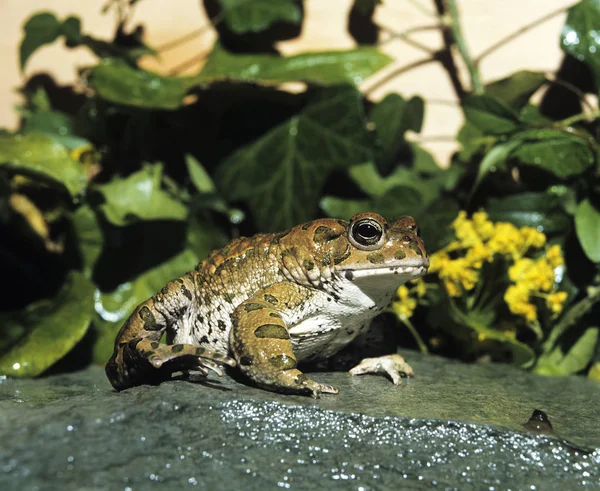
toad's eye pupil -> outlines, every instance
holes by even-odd
[[[379,231],[376,227],[371,224],[367,223],[366,223],[359,225],[359,226],[357,231],[360,236],[366,239],[371,239],[376,237],[379,235]]]
[[[356,223],[352,231],[353,239],[359,244],[365,246],[372,246],[378,243],[383,234],[382,227],[377,223],[371,220],[366,220]]]

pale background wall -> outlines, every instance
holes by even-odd
[[[51,72],[58,83],[72,83],[75,78],[75,67],[91,63],[95,60],[85,49],[67,50],[60,43],[40,49],[30,60],[25,74],[19,72],[17,49],[22,36],[21,25],[34,11],[51,10],[61,18],[73,13],[81,18],[84,31],[99,37],[110,38],[114,24],[114,16],[99,13],[104,0],[87,1],[73,0],[0,0],[0,65],[2,69],[0,80],[0,127],[14,128],[18,121],[12,107],[21,100],[14,90],[26,77],[38,72]],[[372,92],[376,100],[392,90],[407,96],[420,95],[428,102],[423,134],[417,137],[444,165],[455,145],[451,140],[461,123],[461,113],[446,74],[438,64],[428,64],[402,74]],[[524,25],[557,9],[573,4],[574,0],[458,0],[466,40],[474,56],[495,42]],[[534,28],[486,58],[480,66],[484,82],[500,78],[520,69],[554,71],[562,58],[557,39],[566,15],[561,14]],[[349,48],[354,44],[346,30],[347,15],[352,0],[306,0],[303,32],[299,39],[279,44],[283,53],[290,54],[305,50]],[[147,41],[152,45],[159,45],[208,24],[199,0],[142,0],[136,8],[133,22],[143,22],[146,26]],[[399,32],[415,27],[435,24],[433,2],[429,0],[385,0],[376,13],[376,22]],[[146,59],[145,68],[164,72],[197,54],[208,51],[215,37],[210,28],[204,35],[183,46],[168,52],[161,62]],[[383,50],[395,58],[395,62],[363,84],[363,88],[368,89],[379,80],[400,67],[423,58],[428,55],[398,38],[385,44]],[[410,36],[435,50],[442,44],[439,31],[423,31]]]

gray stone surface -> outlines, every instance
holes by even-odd
[[[436,489],[600,489],[600,451],[581,451],[600,447],[598,416],[600,386],[582,378],[543,378],[503,365],[472,366],[410,352],[405,353],[417,375],[398,388],[383,377],[367,376],[353,378],[344,373],[313,373],[315,379],[339,386],[342,393],[315,401],[306,397],[278,395],[250,387],[225,377],[204,386],[176,380],[157,387],[138,387],[122,393],[113,392],[100,368],[34,380],[2,380],[0,393],[0,490],[60,489],[101,490],[132,489],[306,489],[425,489],[435,485]],[[527,433],[522,426],[535,407],[548,413],[558,437]]]

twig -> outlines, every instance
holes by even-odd
[[[501,39],[487,48],[477,56],[474,60],[475,65],[479,65],[484,58],[501,47],[529,30],[558,15],[563,13],[574,5],[566,7],[562,7],[551,12],[523,26],[517,30]]]
[[[386,83],[401,74],[423,65],[437,61],[435,57],[430,57],[421,59],[407,65],[400,67],[373,84],[370,88],[364,90],[364,94],[367,95],[371,94],[372,92]]]
[[[400,39],[409,44],[431,55],[435,54],[435,51],[419,42],[412,39],[408,37],[408,34],[419,31],[428,30],[438,29],[441,27],[439,25],[431,26],[424,26],[408,29],[402,32],[398,32],[389,27],[379,25],[380,29],[390,34],[390,37],[380,44],[380,46],[394,39]]]
[[[572,126],[572,125],[581,121],[591,122],[595,119],[600,118],[600,110],[596,110],[591,112],[583,112],[562,120],[556,122],[557,125],[568,127]]]
[[[463,60],[466,66],[470,76],[472,88],[475,94],[480,94],[484,92],[484,88],[480,78],[479,69],[473,61],[467,47],[462,33],[458,9],[455,0],[445,0],[446,11],[449,13],[451,21],[450,27],[454,41]]]
[[[202,27],[180,37],[172,41],[170,41],[161,45],[156,48],[156,51],[161,52],[168,51],[188,42],[200,36],[209,29],[213,27],[213,26],[209,24]]]
[[[177,75],[188,68],[194,65],[201,63],[208,55],[208,53],[202,53],[191,58],[179,64],[174,67],[169,71],[169,75],[172,76]]]

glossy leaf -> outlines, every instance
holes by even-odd
[[[483,134],[490,135],[501,135],[513,132],[518,129],[520,125],[517,114],[507,105],[494,97],[487,95],[474,96],[466,96],[463,102],[463,108],[467,121],[479,129]]]
[[[512,223],[518,227],[533,227],[546,234],[557,234],[566,233],[571,224],[571,219],[563,209],[561,199],[557,196],[544,193],[525,192],[498,198],[491,198],[486,207],[486,211],[492,220]]]
[[[79,162],[73,159],[65,147],[48,136],[33,133],[22,135],[0,135],[0,168],[4,167],[25,175],[64,187],[74,198],[83,193],[87,183],[85,172]]]
[[[186,206],[161,188],[162,174],[162,164],[147,165],[141,170],[125,178],[116,178],[106,184],[98,186],[97,190],[102,194],[105,200],[99,207],[109,221],[118,226],[124,226],[139,220],[184,220],[188,212]]]
[[[575,224],[577,236],[582,247],[588,258],[595,263],[600,263],[600,210],[595,207],[589,200],[584,200],[579,205],[575,217]]]
[[[80,273],[72,272],[69,276],[66,284],[62,291],[51,302],[42,301],[15,315],[12,322],[20,325],[23,335],[16,343],[0,356],[0,373],[16,377],[33,377],[41,374],[70,351],[83,337],[89,326],[93,311],[93,295],[94,287],[92,283]]]
[[[320,201],[320,207],[328,217],[334,218],[338,218],[346,220],[350,219],[353,215],[367,211],[371,211],[372,205],[371,200],[355,200],[345,199],[333,196],[324,196]]]
[[[598,330],[597,326],[586,329],[579,339],[572,346],[565,347],[558,345],[550,352],[539,357],[533,370],[537,373],[545,375],[568,375],[576,373],[584,369],[588,366],[594,355],[598,339]]]
[[[266,83],[275,83],[291,81],[303,81],[309,83],[328,85],[347,83],[358,84],[391,62],[392,58],[373,47],[358,47],[352,50],[336,51],[308,52],[286,57],[267,54],[233,54],[216,44],[203,69],[195,79],[196,83],[206,83],[225,80],[232,81],[246,81]]]
[[[106,58],[90,69],[91,76],[90,81],[100,97],[109,101],[120,104],[146,108],[165,109],[175,109],[181,106],[188,89],[193,85],[193,80],[189,78],[177,77],[166,77],[147,71],[134,68],[122,60],[115,58]]]
[[[547,79],[543,72],[539,72],[523,70],[514,73],[508,77],[495,81],[487,85],[485,90],[487,94],[503,102],[515,110],[521,109],[535,92],[546,83]]]
[[[104,238],[98,219],[95,213],[89,205],[82,205],[73,213],[72,220],[73,228],[81,256],[83,265],[83,270],[86,277],[91,278],[95,264],[102,250]]]
[[[565,52],[586,63],[591,69],[595,77],[597,86],[600,86],[600,35],[599,31],[600,21],[600,2],[597,0],[581,0],[569,9],[566,21],[561,34],[561,47]]]
[[[373,9],[377,7],[377,5],[381,4],[383,0],[354,0],[353,7],[359,11],[363,15],[368,15]]]
[[[569,132],[546,128],[523,131],[517,134],[512,141],[519,141],[520,145],[510,154],[524,165],[534,166],[547,171],[559,178],[568,178],[582,173],[592,166],[594,162],[594,151],[589,146],[587,141]]]
[[[273,129],[255,142],[242,148],[226,159],[217,172],[217,184],[224,195],[230,200],[242,200],[247,201],[260,230],[281,230],[310,219],[316,210],[321,190],[326,178],[333,169],[352,166],[371,159],[371,140],[366,128],[360,93],[351,86],[323,89],[318,95],[301,113]]]
[[[295,24],[300,23],[302,17],[300,9],[294,0],[278,0],[274,2],[271,0],[218,0],[221,8],[221,13],[224,21],[231,30],[238,34],[243,34],[249,32],[258,32],[266,29],[276,22],[282,21]]]
[[[191,180],[198,192],[203,193],[211,193],[216,191],[216,188],[210,176],[197,159],[190,155],[186,155],[186,166]]]
[[[504,168],[504,165],[511,153],[520,143],[509,141],[496,144],[485,154],[479,165],[476,179],[471,190],[471,196],[475,193],[487,175],[496,171]]]
[[[424,101],[419,97],[414,97],[407,101],[398,94],[393,93],[388,95],[373,107],[369,116],[370,120],[374,123],[379,150],[376,154],[378,168],[385,172],[390,169],[401,146],[406,145],[404,134],[409,130],[420,132],[423,123],[424,111]]]
[[[199,261],[198,256],[190,250],[186,250],[176,256],[141,275],[129,282],[121,284],[113,292],[102,292],[98,290],[94,293],[95,305],[94,327],[97,338],[94,348],[94,360],[98,363],[106,363],[112,352],[117,332],[134,309],[140,304],[159,291],[168,282],[193,269]]]
[[[23,27],[24,35],[20,45],[20,67],[23,70],[30,56],[40,47],[44,45],[53,43],[58,37],[62,35],[62,24],[51,12],[42,12],[33,15],[26,21]]]

